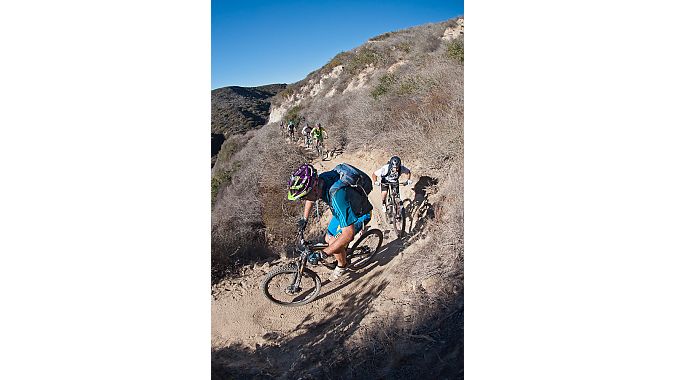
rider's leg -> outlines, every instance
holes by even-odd
[[[340,249],[336,252],[335,252],[333,256],[335,257],[339,267],[345,267],[347,264],[347,260],[346,253],[347,245],[340,247]],[[326,243],[331,244],[336,238],[336,237],[327,232],[326,236],[325,234],[325,239]]]
[[[327,229],[327,232],[325,236],[325,240],[328,244],[332,244],[335,240],[342,233],[342,228],[339,223],[337,218],[333,217],[332,218]],[[337,262],[339,267],[345,267],[347,263],[346,254],[346,249],[349,242],[338,249],[338,251],[333,254]]]
[[[388,191],[389,190],[388,187],[383,179],[381,177],[381,200],[381,204],[384,206],[386,203],[386,199]]]
[[[358,236],[361,236],[362,231],[366,231],[366,224],[370,221],[371,217],[371,213],[370,212],[358,218],[356,222],[353,225],[354,235],[351,240],[345,243],[335,254],[338,264],[337,270],[341,268],[346,268],[349,264],[346,256],[347,252],[347,248],[352,241],[356,240]],[[336,236],[340,235],[340,231],[338,231],[338,235],[334,235]]]
[[[334,254],[338,263],[338,266],[343,268],[347,266],[347,262],[346,253],[347,245],[344,245]]]

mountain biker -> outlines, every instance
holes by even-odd
[[[310,136],[312,128],[310,127],[309,123],[306,122],[305,125],[301,131],[304,138],[307,146],[309,146],[310,145],[306,142],[310,141]]]
[[[387,184],[392,184],[393,190],[398,193],[399,187],[399,178],[402,173],[407,175],[406,185],[410,185],[412,182],[410,179],[411,175],[411,171],[401,163],[401,159],[397,156],[392,156],[387,164],[376,170],[371,176],[376,187],[380,184],[381,188],[382,212],[386,213],[386,200],[388,189]]]
[[[287,127],[288,134],[291,140],[293,140],[295,128],[295,125],[293,120],[289,120]]]
[[[322,251],[315,252],[308,260],[315,265],[319,259],[323,259],[329,255],[335,255],[337,264],[328,280],[333,281],[342,276],[347,270],[348,262],[346,256],[346,249],[357,233],[366,228],[366,224],[370,221],[373,208],[368,199],[367,195],[362,188],[341,185],[340,175],[336,169],[319,174],[311,164],[303,164],[294,172],[289,181],[289,189],[287,197],[290,200],[305,200],[303,215],[298,222],[298,227],[301,231],[305,229],[309,215],[315,202],[320,199],[328,205],[332,213],[332,218],[329,223],[324,240],[330,245]]]
[[[314,139],[315,143],[315,148],[317,148],[321,142],[323,144],[323,140],[328,137],[326,130],[322,127],[320,123],[317,123],[315,127],[312,129],[311,134]]]

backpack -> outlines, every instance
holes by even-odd
[[[367,174],[351,165],[342,162],[333,169],[335,171],[340,175],[340,179],[331,188],[331,193],[335,193],[336,190],[345,186],[349,186],[356,189],[361,189],[366,196],[372,191],[373,187],[371,178]]]
[[[367,174],[351,165],[345,163],[341,163],[334,168],[333,170],[339,174],[340,178],[333,184],[329,190],[329,193],[332,198],[339,189],[346,187],[350,187],[355,191],[351,192],[353,197],[358,197],[358,199],[352,198],[354,201],[353,205],[356,215],[360,216],[372,210],[372,206],[368,199],[368,194],[373,190],[372,180]]]

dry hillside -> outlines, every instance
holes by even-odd
[[[349,52],[342,52],[301,81],[288,86],[273,98],[268,126],[226,140],[212,171],[212,378],[256,378],[309,379],[332,378],[463,378],[463,18],[382,34]],[[370,173],[395,154],[401,156],[405,165],[412,168],[414,184],[401,192],[412,206],[428,203],[427,212],[410,220],[406,236],[397,239],[377,207],[372,225],[385,231],[385,243],[373,266],[353,273],[336,283],[325,283],[318,299],[298,308],[281,308],[266,301],[258,288],[259,281],[271,268],[284,261],[291,245],[301,205],[285,200],[287,176],[302,162],[312,162],[322,170],[330,170],[336,163],[349,162]],[[329,133],[330,160],[320,160],[300,143],[283,138],[276,125],[279,120],[302,117],[311,123],[321,122]],[[312,220],[311,231],[319,236],[331,215],[325,209],[322,216]],[[370,195],[371,202],[379,207],[377,190]]]

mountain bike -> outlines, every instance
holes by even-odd
[[[326,152],[325,151],[324,141],[322,140],[320,140],[316,145],[315,147],[318,157],[324,160]]]
[[[284,306],[298,306],[306,304],[314,300],[319,294],[322,284],[319,275],[308,267],[312,264],[308,261],[308,257],[311,253],[327,248],[329,244],[322,242],[311,242],[304,239],[303,231],[299,231],[297,238],[297,244],[293,252],[298,255],[291,263],[274,269],[268,273],[261,283],[262,292],[266,298],[276,304]],[[383,240],[383,232],[377,229],[367,229],[352,246],[347,248],[348,269],[355,270],[364,268],[379,250]],[[321,260],[316,265],[322,265],[330,269],[335,268],[336,262],[331,263]]]
[[[388,187],[386,199],[386,217],[389,223],[393,225],[395,232],[398,237],[402,237],[405,231],[406,223],[406,209],[401,201],[399,192],[396,183],[390,183],[384,182],[383,184]],[[405,181],[404,183],[399,183],[399,185],[408,185]]]

